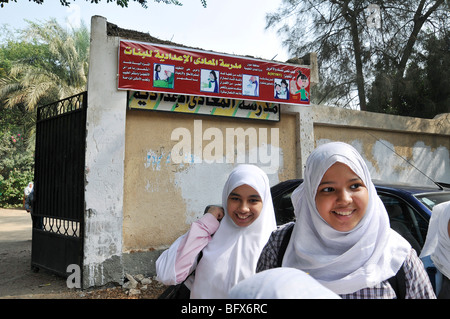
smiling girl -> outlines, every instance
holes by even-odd
[[[349,231],[355,228],[363,217],[368,205],[368,191],[362,180],[346,165],[336,161],[324,174],[318,187],[315,199],[316,208],[322,218],[334,229],[340,231]]]
[[[297,222],[288,224],[273,233],[262,253],[258,265],[257,272],[272,268],[280,264],[284,267],[296,268],[308,273],[320,283],[343,298],[399,298],[388,280],[402,269],[405,273],[403,286],[406,290],[405,298],[435,298],[431,284],[422,263],[407,241],[391,229],[387,212],[373,185],[369,171],[361,155],[351,145],[337,142],[322,145],[315,149],[307,159],[304,175],[304,181],[291,195]],[[283,257],[279,256],[281,242],[289,230],[293,230]]]
[[[174,244],[159,257],[156,263],[157,279],[167,285],[171,285],[181,283],[188,277],[184,284],[191,290],[189,298],[227,298],[229,290],[238,282],[255,274],[256,266],[259,256],[272,231],[276,229],[276,224],[269,183],[267,175],[260,169],[253,165],[239,165],[230,174],[223,190],[222,197],[222,205],[225,209],[215,206],[211,207],[202,218],[192,224],[189,232],[177,239]],[[196,273],[189,277],[194,268]],[[198,257],[201,251],[202,257]]]

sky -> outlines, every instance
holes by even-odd
[[[127,8],[119,7],[115,2],[109,3],[105,0],[101,0],[99,4],[92,4],[88,1],[82,0],[72,0],[69,8],[62,6],[58,0],[44,0],[44,4],[40,5],[26,0],[18,0],[14,2],[7,3],[0,10],[0,25],[7,24],[14,29],[21,29],[27,26],[26,20],[46,22],[49,18],[55,18],[62,26],[72,25],[77,28],[83,20],[89,27],[92,16],[99,15],[121,28],[149,33],[153,37],[205,50],[242,56],[247,55],[257,58],[285,62],[289,57],[286,50],[281,45],[281,40],[274,29],[265,30],[265,17],[268,12],[275,12],[282,0],[207,0],[207,7],[203,8],[200,0],[179,0],[184,6],[176,6],[172,4],[158,3],[153,0],[148,0],[148,9],[143,8],[134,1],[130,0]]]

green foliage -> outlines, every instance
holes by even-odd
[[[0,78],[0,99],[5,99],[6,106],[11,108],[21,105],[30,110],[34,110],[38,105],[42,105],[77,94],[85,90],[87,79],[90,36],[88,28],[84,24],[78,29],[67,30],[59,25],[54,18],[42,23],[28,21],[29,27],[21,31],[21,41],[8,41],[6,50],[11,56],[9,61],[13,62],[14,52],[11,47],[17,46],[19,52],[21,51],[25,54],[9,66],[9,71],[5,77]]]
[[[406,70],[404,78],[400,81],[399,86],[400,103],[399,108],[391,108],[392,93],[391,89],[395,76],[394,69],[388,59],[380,60],[376,67],[374,82],[368,96],[369,101],[368,106],[369,111],[407,116],[427,118],[433,118],[438,114],[450,112],[450,34],[448,33],[439,38],[434,35],[430,35],[424,42],[424,51],[413,56]]]
[[[33,180],[34,171],[33,166],[34,161],[33,156],[33,152],[27,146],[24,132],[21,132],[17,130],[13,131],[6,129],[0,131],[0,207],[19,207],[22,205],[23,191],[29,182]]]
[[[42,24],[29,22],[29,28],[19,31],[20,35],[16,39],[12,36],[7,37],[0,45],[0,207],[16,207],[22,205],[23,191],[26,185],[33,180],[34,170],[34,156],[36,107],[79,93],[85,89],[87,76],[90,38],[88,29],[83,24],[81,28],[74,30],[67,30],[58,25],[54,19]]]

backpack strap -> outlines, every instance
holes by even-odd
[[[285,233],[281,243],[281,245],[278,252],[277,263],[277,267],[281,267],[282,265],[282,261],[289,242],[295,224],[292,224],[292,227],[291,225],[287,226],[286,233]]]
[[[162,294],[157,298],[160,299],[189,299],[190,297],[190,290],[185,284],[185,283],[189,277],[195,274],[196,269],[195,269],[180,283],[175,285],[171,285],[165,289]],[[202,257],[202,251],[198,254],[197,263],[199,262]]]
[[[405,276],[406,276],[402,265],[396,275],[388,279],[389,284],[391,285],[395,292],[397,296],[397,299],[405,299],[406,293],[406,281]]]

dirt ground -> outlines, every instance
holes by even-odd
[[[129,295],[127,290],[119,286],[110,285],[102,287],[84,289],[68,288],[66,282],[66,278],[61,277],[43,269],[35,273],[31,268],[31,217],[24,209],[6,209],[0,208],[0,299],[156,299],[162,292],[166,288],[154,280],[148,285],[146,290],[141,289],[139,294],[133,295]]]

